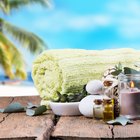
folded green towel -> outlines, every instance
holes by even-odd
[[[48,101],[51,99],[55,99],[59,98],[57,93],[64,94],[74,94],[80,92],[85,84],[90,80],[95,79],[99,79],[101,78],[104,71],[110,67],[115,65],[119,62],[120,62],[125,66],[132,66],[132,63],[140,60],[140,51],[135,50],[131,49],[118,49],[106,50],[98,51],[92,50],[70,49],[64,49],[60,50],[49,50],[45,51],[40,55],[37,57],[33,64],[32,75],[34,82],[35,85],[40,95],[43,100],[41,104],[47,103],[43,101]]]

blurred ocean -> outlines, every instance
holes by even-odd
[[[12,85],[25,86],[34,86],[33,81],[31,76],[31,72],[28,72],[27,75],[27,79],[25,80],[16,79],[12,80],[10,79],[6,76],[2,74],[0,76],[0,84],[3,85]]]

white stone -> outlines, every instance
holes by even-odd
[[[102,93],[103,83],[102,81],[98,80],[91,80],[93,81],[89,81],[86,86],[86,91],[90,94],[98,94]]]
[[[88,96],[87,96],[80,101],[79,105],[79,109],[81,113],[82,114],[87,117],[93,117],[94,113],[93,115],[93,107],[95,103],[94,102],[95,99],[103,99],[103,95],[90,95]]]

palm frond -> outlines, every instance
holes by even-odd
[[[12,71],[12,66],[10,56],[8,51],[7,50],[6,46],[0,41],[0,63],[4,70],[7,76],[8,75],[12,80],[14,77],[14,73]]]
[[[0,9],[4,12],[2,13],[8,14],[10,10],[9,0],[0,0]]]
[[[20,8],[20,7],[32,4],[39,4],[44,7],[47,7],[45,6],[49,7],[50,5],[50,0],[9,0],[10,10],[11,8],[11,10]]]
[[[10,71],[14,74],[15,72],[15,76],[17,76],[23,79],[27,78],[26,77],[25,67],[25,63],[21,53],[20,52],[16,47],[17,46],[14,46],[12,42],[5,37],[7,36],[4,36],[4,34],[0,32],[0,42],[5,45],[2,45],[6,47],[2,47],[6,49],[4,50],[8,50],[4,53],[1,46],[1,51],[3,59],[8,61],[2,61],[7,63],[1,63],[4,67],[5,69],[5,66],[4,65],[8,63],[9,64],[8,69],[12,69]],[[9,75],[10,74],[5,73],[10,77],[11,78]],[[6,57],[8,58],[6,59],[3,58]],[[12,72],[13,69],[14,72]],[[7,64],[6,67],[7,69]]]
[[[25,30],[15,26],[9,23],[4,20],[2,22],[3,29],[9,34],[13,36],[12,37],[21,43],[22,47],[24,47],[30,50],[30,52],[34,53],[41,52],[44,48],[46,46],[42,39],[38,37],[38,36],[31,32],[29,32]]]
[[[14,67],[15,71],[15,75],[16,77],[20,77],[22,79],[26,79],[27,75],[25,69],[25,62],[22,55],[18,49],[9,41],[9,43],[7,40],[8,44],[12,47],[10,47],[10,51],[13,55],[12,56],[12,64]]]

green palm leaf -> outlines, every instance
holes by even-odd
[[[50,0],[0,0],[0,8],[5,14],[9,14],[11,11],[11,10],[15,9],[19,9],[20,7],[32,4],[39,4],[44,7],[47,7],[45,6],[49,7],[50,5]]]
[[[43,40],[33,33],[25,30],[21,28],[17,27],[13,25],[1,18],[0,19],[0,63],[5,71],[6,75],[10,77],[10,78],[14,78],[16,76],[21,77],[22,79],[26,78],[25,65],[24,59],[23,58],[20,52],[16,47],[6,36],[8,34],[20,43],[22,47],[29,49],[31,53],[34,53],[41,52],[44,48],[46,46]],[[17,9],[23,6],[26,6],[32,4],[39,4],[43,6],[50,6],[50,0],[0,0],[0,12],[2,12],[8,15],[12,10]]]
[[[8,72],[10,71],[10,73],[9,73],[5,73],[10,77],[11,77],[11,73],[13,78],[13,75],[17,76],[23,79],[27,78],[26,77],[25,66],[25,62],[23,58],[21,53],[20,52],[16,47],[17,46],[14,46],[12,42],[11,42],[5,37],[3,33],[0,33],[0,40],[1,44],[0,49],[1,47],[1,53],[4,53],[1,56],[1,61],[2,59],[1,63],[4,67],[5,70],[6,68]],[[13,71],[12,73],[12,67],[14,72],[15,70],[15,75],[14,73]],[[3,47],[2,45],[3,43]]]
[[[0,9],[6,14],[8,14],[10,10],[9,0],[0,0]]]
[[[49,0],[10,0],[9,3],[11,11],[13,9],[17,9],[21,7],[22,6],[28,5],[31,4],[40,4],[42,6],[49,6],[50,5]]]
[[[14,75],[12,71],[12,65],[10,60],[9,53],[7,50],[6,46],[0,41],[0,63],[5,71],[6,75],[8,75],[11,79],[14,78]]]
[[[24,47],[28,49],[33,53],[41,52],[43,50],[44,46],[46,46],[42,39],[38,37],[38,36],[31,32],[29,32],[25,30],[15,26],[3,20],[2,22],[3,30],[5,31],[18,41],[19,41],[20,44],[21,42],[22,47]]]

